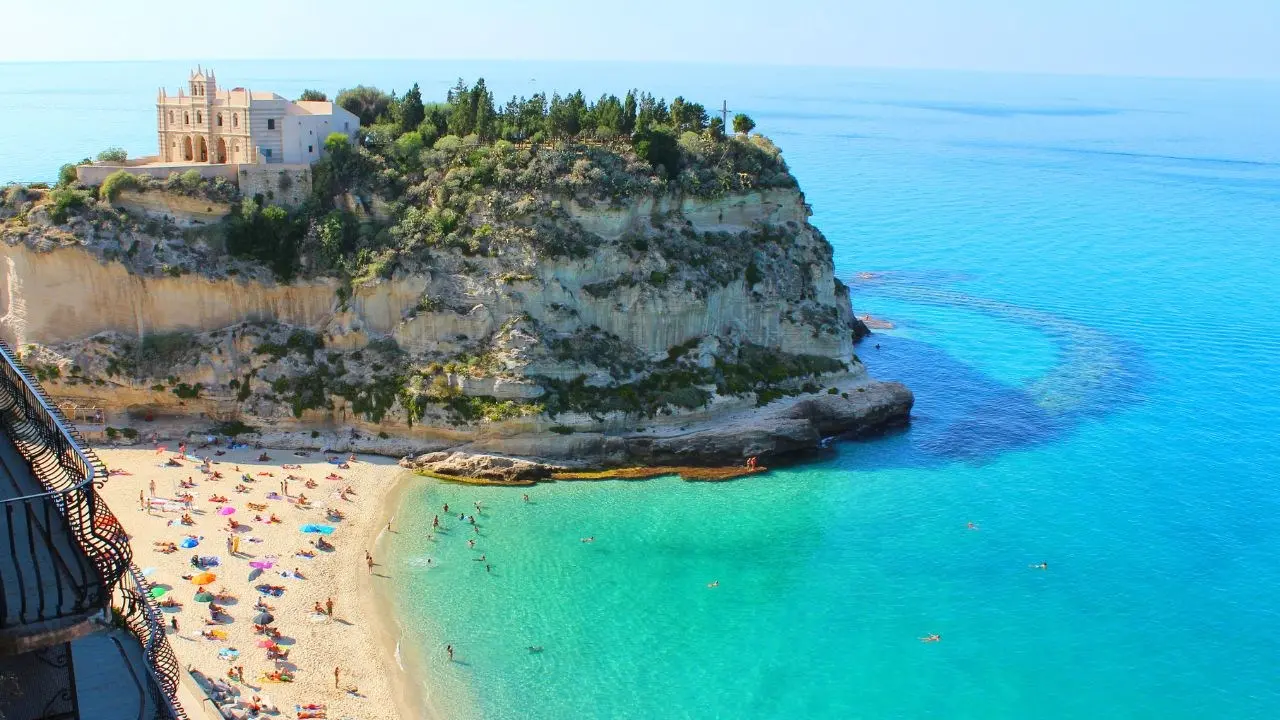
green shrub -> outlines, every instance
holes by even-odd
[[[190,385],[186,383],[179,383],[172,391],[176,396],[182,399],[194,399],[198,398],[203,386],[200,382],[194,385]]]
[[[573,434],[576,431],[573,427],[561,425],[557,425],[550,428],[551,432],[563,435]]]
[[[136,429],[129,427],[121,429],[121,433],[126,439],[133,440],[137,439],[139,437],[139,433]]]
[[[127,161],[127,153],[124,149],[117,147],[110,147],[98,153],[95,160],[100,163],[112,163],[119,164]]]
[[[113,440],[117,438],[120,434],[118,430],[112,427],[108,426],[105,430],[105,434],[108,439]]]
[[[125,170],[119,170],[105,177],[99,189],[99,197],[109,202],[114,201],[123,190],[136,190],[140,187],[139,178]]]
[[[92,197],[89,191],[76,189],[68,187],[53,189],[49,194],[51,205],[49,212],[50,219],[55,223],[60,224],[67,222],[72,214],[86,206]]]
[[[390,437],[389,434],[384,431],[379,431],[378,436],[379,438],[383,439],[387,439]]]
[[[223,421],[211,428],[210,432],[214,434],[235,437],[244,434],[249,434],[257,432],[257,428],[249,425],[238,419],[230,421]]]
[[[75,164],[68,163],[63,165],[59,168],[57,187],[65,187],[73,185],[78,182],[78,177]]]

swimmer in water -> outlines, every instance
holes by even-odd
[[[972,522],[968,522],[967,527],[971,530],[977,530],[979,529],[978,525]]]
[[[1047,570],[1047,562],[1042,562],[1038,564],[1035,564],[1028,566],[1034,569],[1038,569]]]
[[[920,641],[926,643],[939,642],[941,638],[939,634],[931,634],[920,638]]]
[[[544,650],[542,646],[528,646],[528,651],[531,653],[540,653]]]
[[[582,538],[581,537],[580,542],[585,543],[591,543],[595,540],[594,536],[588,536],[590,537]]]
[[[475,547],[475,543],[474,539],[469,539],[468,542],[470,548],[474,548]]]
[[[523,494],[523,502],[527,503],[531,500],[530,499],[528,494]]]
[[[707,584],[708,589],[709,588],[714,588],[718,587],[720,583],[718,580],[717,580]]]

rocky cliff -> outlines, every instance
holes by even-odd
[[[713,464],[816,447],[824,435],[870,432],[905,422],[913,399],[903,386],[870,380],[853,350],[862,329],[852,313],[848,288],[833,276],[832,247],[808,221],[809,209],[789,174],[749,178],[714,192],[699,192],[620,163],[612,187],[597,149],[498,150],[497,179],[470,180],[471,195],[450,212],[449,178],[475,155],[445,156],[434,176],[425,154],[418,186],[403,188],[344,186],[332,198],[336,210],[304,222],[287,277],[236,236],[242,211],[207,225],[191,214],[176,219],[165,210],[190,205],[164,197],[165,188],[143,189],[113,203],[86,195],[67,201],[63,191],[10,187],[0,205],[0,334],[16,347],[55,395],[107,408],[116,427],[142,427],[147,417],[180,416],[238,422],[305,441],[312,430],[348,429],[392,442],[396,451],[457,449],[462,452],[530,457],[558,464]],[[501,181],[501,171],[557,162],[576,183]],[[360,269],[342,272],[325,232],[346,223],[352,232],[350,255],[361,257]]]

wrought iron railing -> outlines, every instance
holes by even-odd
[[[36,493],[0,500],[0,512],[5,513],[10,559],[3,582],[7,588],[21,589],[19,593],[0,593],[0,629],[107,609],[110,588],[118,581],[131,561],[130,547],[122,527],[96,491],[107,478],[105,467],[18,361],[14,352],[0,341],[0,426],[42,488]],[[22,605],[18,608],[8,607],[15,597]],[[85,557],[93,566],[84,567]]]
[[[118,615],[141,643],[147,660],[150,692],[156,709],[156,720],[189,720],[177,699],[181,668],[166,637],[164,625],[160,613],[148,595],[149,585],[137,567],[131,564],[117,586],[115,607]]]

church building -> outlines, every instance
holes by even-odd
[[[157,123],[160,163],[259,164],[310,164],[322,157],[325,138],[333,132],[341,132],[354,140],[359,128],[359,117],[329,101],[291,101],[272,92],[254,91],[241,87],[228,90],[218,88],[214,73],[199,68],[190,74],[186,89],[173,96],[160,89],[157,102]]]

